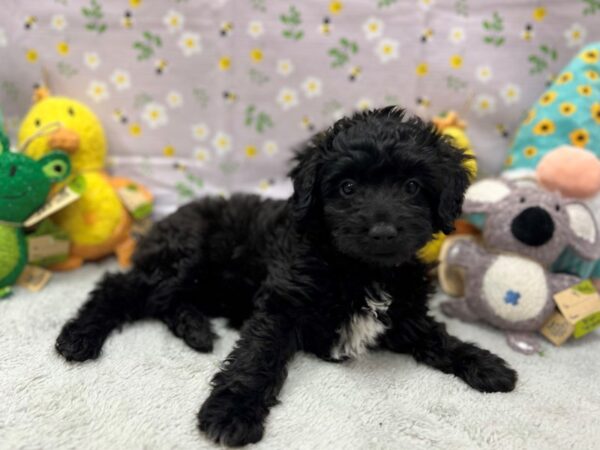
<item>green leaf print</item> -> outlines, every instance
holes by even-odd
[[[15,83],[10,81],[2,81],[1,86],[1,88],[4,93],[11,101],[15,101],[17,100],[19,96],[19,92],[17,87]]]
[[[451,75],[446,78],[446,82],[447,86],[450,90],[457,91],[459,91],[466,88],[468,84],[466,81],[458,77],[454,76]]]
[[[104,21],[103,23],[104,15],[100,3],[96,0],[91,0],[89,7],[82,7],[81,11],[83,15],[87,21],[85,25],[85,29],[101,34],[107,30],[108,26]]]
[[[210,98],[205,88],[201,87],[197,87],[192,90],[192,93],[194,98],[198,103],[202,109],[205,109],[208,105]]]
[[[180,197],[185,200],[189,199],[194,197],[194,192],[188,185],[181,181],[180,181],[175,184],[175,188]]]
[[[255,105],[248,105],[245,111],[244,124],[248,127],[253,127],[257,133],[263,133],[268,128],[272,128],[274,124],[271,117],[267,113],[257,110]]]
[[[346,64],[349,60],[352,55],[358,53],[359,47],[357,43],[346,38],[341,38],[339,41],[339,47],[335,47],[328,50],[328,53],[331,58],[331,67],[335,68],[340,67]]]
[[[219,170],[226,175],[229,175],[237,171],[240,165],[232,161],[225,161],[219,165]]]
[[[378,8],[383,8],[388,7],[396,3],[397,3],[398,0],[378,0],[377,5]]]
[[[541,54],[532,54],[528,56],[528,60],[531,65],[529,73],[532,75],[539,74],[545,71],[548,67],[550,61],[556,61],[558,57],[558,53],[556,49],[545,45],[540,45],[539,50]]]
[[[504,31],[504,25],[502,17],[500,16],[498,12],[494,12],[492,16],[492,20],[484,20],[482,26],[487,32],[483,39],[484,43],[498,47],[505,43],[505,37],[502,36],[502,32]]]
[[[583,9],[582,14],[586,16],[588,15],[592,15],[599,11],[600,11],[600,0],[580,0],[587,6]]]
[[[262,85],[268,82],[269,82],[270,78],[264,73],[254,68],[251,68],[248,72],[248,73],[250,80],[259,85]]]
[[[75,67],[68,63],[61,61],[57,63],[57,69],[58,73],[66,78],[70,78],[75,75],[77,75],[78,71]]]
[[[146,60],[153,56],[155,52],[156,48],[162,47],[162,42],[161,37],[157,35],[147,31],[142,33],[143,40],[136,41],[133,43],[133,47],[137,52],[137,58],[139,61]]]
[[[204,180],[199,177],[193,174],[188,172],[186,175],[186,179],[195,186],[199,188],[203,188],[204,186]]]
[[[469,13],[469,8],[467,0],[457,0],[454,5],[454,8],[457,14],[464,17],[468,17]]]
[[[280,14],[280,20],[284,26],[284,30],[282,32],[283,37],[288,39],[297,41],[303,38],[304,32],[300,28],[302,21],[300,13],[296,7],[292,5],[288,10],[287,14]]]
[[[145,92],[144,92],[137,94],[134,98],[133,105],[135,109],[140,109],[143,107],[148,103],[152,102],[153,101],[153,97],[149,94]]]
[[[266,0],[250,0],[251,7],[255,10],[262,12],[266,12],[267,11],[266,4]]]
[[[331,115],[332,114],[336,111],[341,109],[342,108],[342,104],[338,101],[334,99],[335,100],[330,100],[324,103],[322,110],[322,115],[327,116]]]

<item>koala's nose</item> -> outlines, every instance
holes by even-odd
[[[555,228],[554,222],[550,214],[543,208],[535,206],[527,208],[514,218],[511,224],[511,231],[514,237],[524,244],[535,247],[543,245],[549,241],[553,236]]]
[[[398,234],[396,227],[388,223],[377,223],[370,228],[368,234],[371,240],[375,241],[382,242],[390,241],[396,238]]]

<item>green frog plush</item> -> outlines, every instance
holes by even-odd
[[[8,140],[0,131],[0,142],[2,146],[0,150],[0,299],[11,294],[11,287],[20,275],[28,260],[27,247],[23,226],[23,222],[44,204],[50,191],[52,183],[64,180],[70,173],[70,162],[66,155],[57,151],[53,151],[36,161],[22,154],[10,152]]]

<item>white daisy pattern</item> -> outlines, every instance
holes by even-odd
[[[174,109],[176,108],[180,108],[183,104],[183,98],[181,94],[177,91],[173,90],[167,93],[166,100],[168,106]]]
[[[370,41],[381,37],[384,29],[384,25],[383,21],[375,17],[371,17],[364,22],[362,26],[363,31],[365,35],[366,39]]]
[[[209,150],[207,148],[203,147],[195,147],[194,150],[194,157],[199,166],[203,166],[206,163],[210,162],[211,158],[211,154]]]
[[[388,38],[384,38],[379,41],[376,47],[375,51],[379,59],[382,63],[386,63],[390,61],[398,58],[398,51],[399,45],[398,41]]]
[[[199,34],[194,32],[183,32],[178,41],[178,45],[182,51],[185,57],[189,57],[195,54],[200,53],[201,49],[201,39]]]
[[[476,68],[476,77],[479,81],[483,83],[487,83],[491,79],[493,75],[493,71],[489,65],[481,65]]]
[[[89,84],[86,93],[91,99],[98,103],[104,100],[108,99],[109,95],[108,86],[103,81],[92,80]]]
[[[273,156],[278,153],[279,148],[277,142],[273,140],[268,140],[263,143],[262,149],[264,153],[268,156]]]
[[[290,59],[281,59],[277,61],[277,73],[283,76],[287,76],[291,74],[294,70],[294,66]]]
[[[257,20],[252,21],[248,23],[247,31],[248,33],[252,38],[256,39],[263,35],[264,33],[264,27],[263,23]]]
[[[205,123],[197,123],[192,126],[192,135],[194,139],[198,141],[202,141],[206,140],[206,139],[210,133],[210,131],[208,127]]]
[[[63,31],[67,26],[67,21],[63,14],[56,14],[52,16],[51,21],[51,28],[56,31]]]
[[[288,110],[298,105],[298,96],[295,90],[290,88],[284,87],[279,92],[277,96],[277,102],[283,110]]]
[[[466,33],[463,27],[452,27],[450,30],[448,37],[449,41],[454,44],[458,44],[464,41],[466,37]]]
[[[513,83],[507,83],[500,91],[500,95],[505,104],[510,105],[516,103],[520,100],[521,90],[519,86]]]
[[[573,23],[564,33],[564,36],[567,42],[567,47],[574,47],[581,46],[585,41],[587,34],[587,30],[581,25],[577,23]]]
[[[488,115],[494,112],[496,108],[496,100],[493,96],[486,94],[479,94],[474,100],[472,107],[475,112],[480,116]]]
[[[320,96],[322,92],[322,84],[321,80],[315,77],[309,77],[304,80],[301,87],[306,97],[311,98]]]
[[[94,70],[98,68],[101,62],[100,58],[98,54],[94,52],[85,52],[83,57],[84,61],[84,63],[89,69]]]
[[[145,106],[142,112],[141,116],[143,120],[147,123],[149,127],[153,129],[166,125],[168,122],[168,117],[165,108],[160,104],[156,102],[148,102]]]
[[[218,154],[223,155],[227,153],[231,150],[232,146],[232,139],[230,135],[222,131],[218,131],[213,138],[212,142],[212,146],[214,147]]]
[[[168,29],[169,33],[175,33],[182,30],[184,25],[185,20],[184,16],[180,13],[174,10],[169,10],[163,18],[163,22]]]
[[[130,76],[128,72],[124,70],[120,69],[115,69],[112,73],[110,77],[110,81],[112,82],[115,87],[117,91],[122,91],[130,88],[131,84]]]

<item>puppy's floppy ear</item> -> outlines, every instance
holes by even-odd
[[[293,182],[294,193],[291,199],[292,213],[298,225],[304,226],[314,218],[316,213],[318,200],[316,192],[319,173],[320,161],[319,149],[315,142],[311,141],[297,152],[293,160],[295,164],[289,174]]]
[[[435,224],[439,230],[446,234],[451,233],[454,229],[454,221],[460,216],[465,193],[470,183],[470,173],[463,163],[472,157],[459,150],[443,139],[441,139],[438,150],[442,157],[442,168],[443,175],[437,210],[435,217]]]

